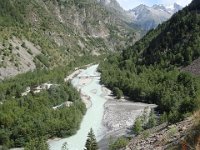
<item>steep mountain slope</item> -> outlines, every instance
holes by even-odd
[[[157,116],[152,122],[150,115],[149,119],[151,122],[150,130],[146,130],[150,126],[144,122],[143,116],[139,117],[137,123],[135,123],[133,127],[136,134],[140,134],[141,131],[145,130],[138,136],[132,139],[126,148],[127,150],[134,149],[178,149],[191,146],[196,144],[198,150],[199,132],[199,119],[194,117],[194,120],[187,120],[187,118],[195,112],[200,110],[200,78],[198,73],[200,69],[199,66],[200,38],[200,4],[199,0],[193,0],[190,5],[177,13],[168,21],[158,26],[155,30],[151,30],[150,32],[134,45],[123,51],[121,55],[116,55],[110,56],[101,64],[99,69],[102,73],[101,82],[111,89],[115,95],[119,97],[123,94],[131,99],[129,100],[156,104],[159,106],[155,109]],[[184,72],[184,70],[194,72],[197,76]],[[166,127],[160,126],[157,125],[168,122]],[[196,119],[198,123],[194,129],[191,128],[195,123]],[[183,69],[181,68],[191,63],[192,61],[192,65]],[[194,141],[194,137],[198,138]],[[154,128],[152,128],[153,126],[158,126]],[[193,65],[195,70],[193,71]],[[169,124],[173,124],[170,127]]]
[[[199,14],[200,6],[198,0],[194,0],[190,5],[173,16],[170,20],[159,26],[154,30],[151,31],[133,46],[130,47],[123,51],[121,55],[110,56],[107,61],[101,64],[100,69],[99,69],[102,73],[101,81],[112,90],[117,91],[121,91],[135,101],[140,101],[150,103],[154,103],[158,105],[158,112],[165,114],[170,122],[175,122],[183,119],[188,114],[198,109],[199,97],[199,80],[191,75],[180,71],[180,67],[191,63],[191,62],[199,57],[200,44],[200,27],[199,29],[200,21],[200,12]]]
[[[187,66],[182,69],[184,71],[189,72],[195,75],[200,75],[200,58],[199,58],[195,60],[191,63],[191,64]]]
[[[114,50],[118,47],[125,47],[125,39],[132,42],[139,38],[139,34],[131,34],[135,32],[132,28],[128,26],[126,22],[122,20],[104,6],[95,0],[49,0],[51,1],[43,0],[2,0],[0,3],[0,31],[1,39],[0,37],[1,61],[1,67],[0,72],[2,75],[0,78],[4,78],[8,76],[12,76],[18,73],[27,71],[28,65],[33,66],[29,69],[42,68],[52,68],[58,65],[66,64],[75,59],[74,56],[82,56],[86,54],[99,55],[99,54]],[[37,50],[37,54],[33,51]],[[26,60],[27,57],[31,59]]]
[[[102,4],[106,6],[107,7],[115,9],[117,11],[123,11],[123,9],[120,5],[116,0],[96,0],[98,1]]]
[[[119,17],[126,22],[132,23],[132,19],[129,13],[130,12],[125,11],[120,5],[117,1],[118,0],[96,0],[98,1],[105,6],[106,6],[107,9],[108,7],[108,11],[112,12],[114,14]]]
[[[166,123],[143,132],[149,133],[150,134],[146,137],[142,134],[132,139],[127,146],[122,150],[130,150],[134,149],[139,150],[144,149],[153,150],[157,150],[162,149],[169,150],[173,149],[174,150],[179,150],[183,148],[183,139],[184,139],[189,135],[188,132],[192,127],[193,125],[194,120],[191,116],[191,118],[187,118],[187,119],[176,124],[169,126],[166,125]],[[188,146],[189,144],[185,142],[185,146],[186,144]],[[192,149],[191,145],[190,146]]]
[[[139,54],[140,63],[148,65],[151,64],[161,64],[166,66],[171,65],[179,66],[186,65],[190,64],[191,62],[199,57],[200,42],[200,30],[199,26],[200,22],[199,7],[200,6],[194,5],[194,1],[192,4],[185,8],[181,11],[173,16],[170,20],[164,23],[154,30],[150,31],[143,39],[136,43],[134,47],[130,48],[126,52],[124,56],[125,60],[131,56],[135,55],[135,53]]]
[[[131,10],[129,10],[129,12],[132,17],[134,23],[139,26],[143,29],[148,31],[149,30],[156,27],[163,22],[169,19],[173,14],[182,9],[183,8],[179,5],[175,3],[173,3],[175,4],[171,7],[166,7],[163,5],[154,5],[151,7],[144,5],[143,4]]]

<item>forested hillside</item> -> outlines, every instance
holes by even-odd
[[[46,142],[49,138],[62,137],[66,137],[75,134],[79,126],[83,116],[85,114],[86,108],[83,102],[81,101],[79,92],[68,82],[64,82],[64,78],[72,72],[74,68],[94,62],[103,59],[99,57],[92,58],[85,56],[85,58],[76,58],[76,62],[71,62],[68,66],[62,67],[57,67],[52,70],[36,70],[32,72],[28,72],[24,74],[18,75],[16,77],[5,80],[0,83],[0,148],[6,149],[13,147],[24,147],[28,150],[33,149],[37,149],[46,150],[48,146],[47,146]],[[41,88],[44,83],[51,84],[50,88],[41,90],[38,90],[38,85]]]
[[[115,50],[119,47],[125,47],[127,42],[132,42],[140,37],[139,33],[136,34],[135,30],[128,25],[127,23],[112,12],[108,10],[108,8],[95,0],[48,0],[2,0],[0,3],[0,50],[1,48],[0,57],[0,78],[4,78],[8,76],[13,76],[19,73],[25,72],[30,69],[33,70],[36,68],[52,68],[59,65],[63,65],[67,64],[74,59],[75,56],[82,56],[86,54],[95,55],[100,55],[100,54]]]
[[[138,42],[132,47],[123,52],[123,59],[128,59],[129,57],[136,58],[138,59],[133,61],[136,63],[148,65],[153,64],[161,64],[164,66],[174,65],[177,66],[181,66],[190,64],[191,62],[199,57],[200,53],[200,21],[199,6],[195,1],[191,5],[185,8],[181,11],[177,13],[168,21],[160,25],[156,29],[149,32],[143,39]]]
[[[134,101],[140,101],[150,103],[154,103],[158,105],[158,111],[165,116],[171,122],[177,122],[187,116],[192,112],[199,108],[199,89],[200,81],[198,77],[194,77],[189,73],[181,72],[180,67],[190,64],[194,60],[198,58],[200,53],[200,7],[198,0],[194,0],[189,6],[176,14],[169,20],[154,30],[149,31],[146,36],[139,41],[134,45],[124,50],[121,55],[109,56],[106,61],[101,64],[99,69],[102,73],[101,82],[113,90],[118,97],[123,94],[129,96]]]
[[[28,150],[33,149],[47,150],[46,140],[49,138],[70,136],[75,133],[78,129],[83,116],[86,110],[85,106],[80,99],[79,93],[68,83],[64,83],[64,78],[77,67],[97,61],[103,57],[99,56],[115,50],[120,47],[126,47],[129,42],[131,43],[135,41],[140,37],[140,32],[136,33],[134,29],[129,26],[127,22],[119,17],[104,5],[95,0],[1,0],[0,5],[0,97],[0,148],[6,149],[14,147],[24,147]],[[44,90],[37,90],[45,84],[53,85],[49,88]]]

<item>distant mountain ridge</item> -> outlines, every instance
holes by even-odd
[[[148,5],[141,4],[133,9],[132,9],[128,11],[124,10],[118,2],[117,0],[98,0],[96,1],[103,5],[111,12],[117,16],[124,21],[129,23],[135,28],[141,29],[145,31],[144,34],[147,31],[156,27],[163,22],[167,20],[175,13],[182,9],[183,7],[176,3],[169,5],[156,4],[151,7],[147,6]]]
[[[117,9],[118,11],[123,10],[123,9],[120,5],[116,0],[97,0],[97,2],[101,2],[100,3],[105,5],[106,6],[110,7],[111,8]]]
[[[118,2],[117,0],[97,0],[97,2],[98,2],[105,6],[108,10],[109,11],[113,13],[119,17],[121,19],[125,21],[130,23],[131,21],[132,23],[132,19],[130,15],[129,16],[129,12],[124,10]]]
[[[147,6],[143,4],[140,5],[133,9],[128,11],[131,17],[132,17],[132,21],[137,25],[143,29],[148,31],[149,30],[156,27],[163,22],[167,20],[175,13],[184,8],[176,3],[172,4],[174,5],[167,6],[161,5],[157,5],[157,4],[152,6],[152,7]]]

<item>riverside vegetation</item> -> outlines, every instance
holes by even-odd
[[[182,68],[190,64],[195,60],[199,58],[200,52],[200,2],[197,0],[193,0],[192,3],[181,11],[172,16],[170,20],[160,25],[155,29],[148,32],[142,39],[126,49],[120,54],[116,54],[108,57],[105,61],[100,64],[99,70],[101,73],[101,83],[105,84],[107,87],[114,91],[113,93],[119,98],[123,95],[129,96],[131,100],[135,101],[158,104],[156,111],[160,117],[155,117],[155,115],[151,113],[149,120],[146,125],[141,116],[137,119],[133,127],[133,130],[136,135],[141,133],[145,129],[147,129],[164,122],[172,123],[176,123],[184,119],[200,109],[200,79],[198,74],[195,76],[189,72],[184,72]],[[199,119],[199,115],[196,115],[192,123],[195,128],[189,129],[189,133],[184,133],[183,137],[187,146],[199,149],[199,126],[200,128]],[[143,134],[144,138],[148,137],[150,133],[144,131]],[[180,148],[182,143],[172,143],[176,145],[176,148]],[[130,142],[129,148],[134,148],[135,145]],[[127,146],[123,144],[117,145],[122,148]],[[137,142],[142,143],[142,140]]]
[[[146,36],[139,41],[134,45],[124,50],[121,55],[117,54],[108,57],[107,60],[101,63],[99,70],[102,73],[101,82],[111,89],[124,94],[130,97],[133,101],[137,101],[157,104],[158,106],[157,110],[160,114],[164,114],[169,122],[176,122],[183,119],[199,108],[200,97],[199,92],[199,78],[188,73],[180,71],[180,67],[190,64],[194,60],[198,58],[200,53],[200,30],[199,26],[200,22],[200,13],[199,15],[200,7],[199,2],[194,0],[190,5],[174,15],[170,20],[164,23],[154,30],[149,31]]]
[[[98,150],[98,147],[96,139],[92,129],[91,128],[89,134],[88,132],[88,137],[85,145],[86,149],[87,150]]]
[[[100,57],[88,57],[88,59],[82,58],[77,58],[75,62],[70,63],[67,67],[59,67],[52,70],[37,70],[16,76],[16,77],[5,80],[0,83],[0,123],[1,127],[0,132],[0,145],[2,145],[4,149],[12,147],[25,147],[25,149],[37,149],[40,147],[41,150],[46,149],[46,141],[48,138],[59,137],[66,137],[74,134],[79,127],[81,121],[86,109],[85,105],[81,101],[79,93],[72,87],[70,83],[64,83],[64,79],[74,68],[97,61],[103,58]],[[41,91],[40,93],[34,93],[30,92],[27,96],[22,96],[21,93],[25,91],[26,87],[30,86],[34,87],[46,82],[52,83],[56,86],[51,86],[50,89]],[[73,104],[69,107],[62,106],[54,110],[53,107],[61,104],[67,101],[73,102]]]

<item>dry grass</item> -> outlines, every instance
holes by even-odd
[[[200,150],[200,111],[198,111],[193,115],[194,119],[194,125],[192,129],[191,129],[189,134],[188,135],[186,140],[188,144],[187,145],[187,149],[196,150]]]
[[[196,150],[200,150],[200,111],[199,111],[195,114],[196,126],[195,124],[196,128],[196,132],[197,130],[196,137],[195,148]]]
[[[200,75],[200,58],[199,58],[195,60],[191,63],[191,64],[181,70],[192,73],[194,75]]]

